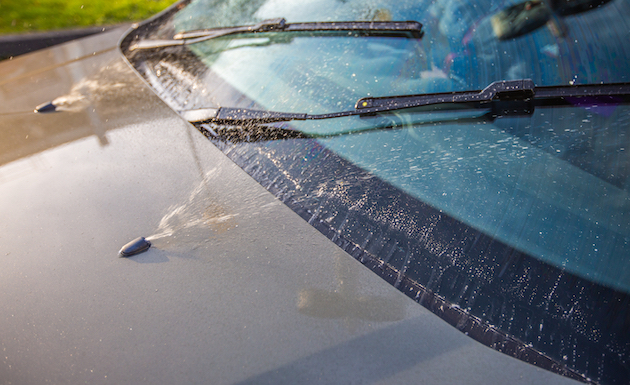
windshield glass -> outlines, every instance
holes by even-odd
[[[417,108],[373,115],[349,116],[325,120],[254,124],[194,123],[226,154],[332,240],[417,301],[444,317],[436,304],[445,300],[459,316],[473,315],[506,339],[497,349],[509,352],[512,339],[548,358],[557,366],[604,383],[630,383],[630,257],[630,107],[625,96],[568,98],[559,105],[549,105],[508,116],[493,116],[491,107],[472,110],[432,111]],[[503,0],[362,1],[346,0],[270,0],[244,1],[196,0],[157,23],[142,26],[124,45],[140,39],[172,39],[176,33],[211,28],[253,25],[264,20],[283,18],[289,23],[325,21],[418,21],[425,35],[375,36],[357,31],[334,33],[319,31],[240,33],[182,46],[125,52],[128,59],[168,104],[178,111],[225,107],[316,114],[353,110],[359,98],[473,90],[479,90],[499,80],[530,79],[538,86],[569,85],[630,82],[630,1],[622,0],[507,1]]]
[[[388,1],[340,1],[336,0],[297,2],[287,0],[228,2],[204,0],[195,2],[174,17],[177,31],[236,25],[253,24],[262,20],[283,17],[290,23],[313,21],[364,21],[413,20],[421,22],[426,35],[422,40],[389,38],[308,38],[308,34],[243,36],[201,43],[192,47],[210,67],[244,94],[271,109],[296,112],[315,107],[332,109],[345,105],[353,105],[357,97],[480,89],[497,80],[530,78],[538,85],[630,82],[628,67],[630,47],[623,43],[630,27],[626,16],[630,8],[627,1],[598,1],[578,0],[555,2],[528,1],[520,8],[508,12],[517,1],[480,0],[465,2],[457,0],[433,1],[400,1],[394,6]],[[559,8],[566,7],[564,17],[550,11],[540,13],[539,9]],[[336,98],[325,106],[318,106],[332,94]],[[507,40],[509,33],[521,35]],[[575,5],[572,14],[569,5]],[[212,8],[212,14],[203,11]]]

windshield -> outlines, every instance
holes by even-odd
[[[249,124],[197,122],[198,128],[250,174],[333,241],[417,301],[439,314],[437,303],[444,300],[456,314],[476,316],[505,340],[497,349],[507,352],[513,340],[551,360],[547,368],[611,384],[630,382],[630,299],[630,161],[629,154],[630,107],[625,96],[572,97],[502,117],[492,113],[492,105],[474,109],[429,110],[417,108],[323,120]],[[133,65],[175,111],[234,108],[321,115],[354,109],[360,98],[476,90],[503,80],[529,79],[537,86],[630,83],[630,1],[624,0],[505,1],[501,0],[364,1],[344,0],[270,0],[244,1],[196,0],[127,36],[123,49],[143,40],[177,40],[191,31],[254,25],[272,19],[295,23],[320,22],[418,22],[423,34],[403,33],[390,36],[359,31],[246,31],[179,46],[124,51]]]
[[[599,3],[585,0],[558,2],[565,4],[582,3],[596,7],[588,11],[560,17],[552,13],[540,15],[523,7],[520,18],[539,18],[539,27],[512,39],[505,39],[508,30],[518,29],[520,21],[505,13],[515,2],[488,0],[468,2],[454,1],[400,1],[394,6],[385,1],[311,1],[306,3],[278,0],[238,4],[197,0],[176,16],[174,21],[177,31],[233,25],[248,25],[262,20],[282,17],[291,22],[360,20],[365,21],[414,20],[422,23],[425,36],[422,40],[387,38],[352,39],[344,38],[310,38],[307,34],[246,36],[205,42],[192,47],[215,72],[244,94],[272,110],[295,112],[297,107],[311,106],[310,113],[329,112],[351,106],[359,97],[440,92],[483,88],[494,81],[530,78],[538,85],[629,82],[628,59],[630,47],[625,42],[629,26],[625,16],[629,8],[626,1],[615,1],[598,7]],[[207,15],[202,9],[212,9],[212,15]],[[543,4],[530,1],[526,4]]]

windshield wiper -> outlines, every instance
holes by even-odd
[[[370,97],[359,99],[356,103],[354,110],[323,114],[290,113],[227,107],[197,109],[180,111],[181,115],[191,123],[202,123],[209,122],[221,124],[264,123],[298,120],[317,120],[351,116],[367,116],[404,109],[431,106],[438,110],[485,109],[491,109],[490,115],[493,119],[499,116],[532,114],[536,106],[578,105],[582,103],[593,105],[598,103],[585,100],[585,98],[610,97],[630,98],[630,83],[567,85],[536,87],[533,81],[528,79],[493,82],[483,90],[382,97]]]
[[[228,35],[273,32],[332,32],[331,36],[335,36],[334,32],[347,34],[354,32],[361,36],[376,36],[411,37],[419,39],[423,36],[422,24],[415,21],[391,21],[381,22],[377,21],[369,22],[350,21],[346,22],[321,22],[287,23],[284,18],[265,20],[257,24],[246,26],[226,27],[183,32],[175,34],[172,40],[142,40],[132,45],[129,50],[151,49],[183,45],[193,44]]]

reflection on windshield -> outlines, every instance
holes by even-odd
[[[563,35],[554,34],[554,27],[535,29],[517,39],[502,40],[506,36],[496,32],[496,24],[506,24],[508,16],[500,16],[516,4],[494,0],[479,0],[471,2],[452,0],[434,1],[402,1],[394,8],[386,2],[329,1],[309,2],[301,4],[283,0],[268,1],[261,5],[251,1],[244,7],[224,8],[232,14],[222,14],[220,5],[213,9],[213,17],[200,16],[197,12],[215,2],[195,1],[175,18],[178,31],[226,25],[242,25],[265,19],[283,17],[291,22],[330,20],[415,20],[421,22],[425,31],[424,48],[426,65],[422,70],[436,71],[434,79],[446,78],[451,82],[437,87],[443,91],[482,88],[493,81],[506,79],[531,78],[538,85],[567,84],[571,81],[581,83],[628,81],[627,63],[622,61],[630,55],[627,45],[619,44],[620,38],[627,37],[628,19],[621,16],[629,12],[627,1],[595,1],[581,0],[550,2],[553,12],[546,12],[542,24],[559,19],[568,28]],[[521,3],[523,12],[531,12],[538,8],[550,9],[539,1]],[[432,92],[429,90],[418,89],[411,93]],[[597,58],[597,68],[593,68],[593,55]],[[528,20],[533,19],[526,14]]]
[[[515,38],[534,31],[546,24],[552,33],[557,37],[565,37],[568,33],[569,26],[564,21],[561,17],[594,10],[612,0],[557,0],[553,1],[529,0],[524,2],[512,5],[496,13],[491,19],[494,35],[501,40]]]
[[[350,38],[346,37],[329,37],[325,39],[294,33],[284,33],[281,37],[284,44],[273,44],[275,39],[267,38],[264,42],[258,37],[245,42],[240,39],[231,41],[213,41],[200,44],[193,49],[219,78],[226,79],[238,91],[261,104],[265,109],[290,112],[327,113],[352,109],[356,101],[362,97],[412,93],[415,89],[426,89],[423,73],[426,66],[420,40],[383,37]]]

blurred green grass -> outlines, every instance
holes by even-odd
[[[96,0],[0,0],[0,34],[7,34],[77,28],[92,26],[108,25],[145,19],[157,13],[177,1],[175,0],[112,0],[108,1]]]

